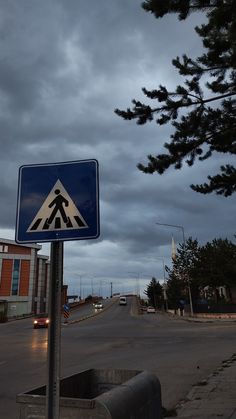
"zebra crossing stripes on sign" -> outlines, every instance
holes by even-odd
[[[45,200],[43,204],[28,228],[27,232],[43,231],[50,230],[58,230],[73,229],[88,228],[87,224],[83,217],[75,205],[73,201],[62,184],[59,179],[58,179],[54,186]]]

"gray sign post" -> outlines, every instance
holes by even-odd
[[[48,378],[46,400],[46,419],[58,419],[59,417],[60,382],[60,352],[61,322],[61,293],[63,281],[63,242],[51,242],[51,264],[50,277],[49,300],[49,320],[50,318],[48,337],[48,372],[47,376]]]

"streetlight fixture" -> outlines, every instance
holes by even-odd
[[[184,227],[179,225],[166,224],[157,222],[154,224],[165,226],[171,227],[178,228],[182,230],[183,238],[183,242],[185,246],[185,238]]]
[[[156,222],[155,224],[164,226],[178,228],[182,230],[183,237],[183,241],[185,252],[186,255],[185,242],[185,236],[184,227],[179,225],[175,225],[162,223]],[[188,286],[188,290],[190,306],[191,316],[193,316],[193,309],[192,298],[190,285],[189,280],[189,278],[187,278]]]

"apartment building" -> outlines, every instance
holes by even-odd
[[[0,300],[7,301],[8,307],[8,318],[35,313],[47,312],[48,296],[48,289],[50,265],[48,256],[38,254],[42,247],[37,244],[18,244],[14,241],[0,238]]]

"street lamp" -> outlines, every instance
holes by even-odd
[[[76,272],[76,273],[73,274],[79,277],[79,294],[80,300],[83,299],[83,295],[82,278],[85,274],[83,273],[81,274]],[[78,292],[77,290],[76,292]],[[77,289],[78,291],[78,288]]]
[[[162,223],[156,222],[155,224],[164,226],[178,228],[182,230],[183,238],[183,242],[185,251],[185,255],[186,255],[185,242],[185,238],[184,227],[179,225],[175,225]],[[193,316],[193,309],[192,298],[190,285],[189,280],[189,278],[187,278],[188,286],[188,290],[190,306],[191,316]]]
[[[158,256],[155,258],[162,260],[163,268],[164,281],[165,283],[165,269],[164,258],[162,257],[158,257]]]
[[[165,267],[164,258],[162,257],[158,257],[158,256],[155,258],[162,260],[163,268],[164,279],[164,283],[163,287],[164,293],[165,309],[168,310],[168,303],[166,289],[167,288],[165,274]]]
[[[171,227],[178,228],[182,230],[183,238],[183,242],[185,246],[185,238],[184,227],[179,225],[166,224],[157,222],[154,224],[165,226]]]
[[[130,272],[130,271],[127,273],[134,275],[134,276],[136,279],[136,291],[137,297],[139,297],[140,291],[140,286],[139,282],[140,276],[140,272]]]

